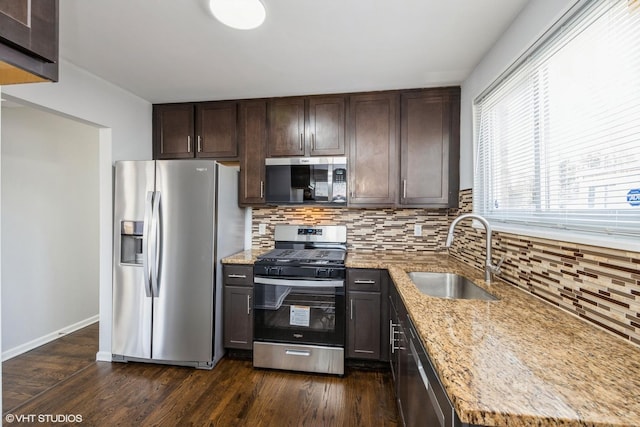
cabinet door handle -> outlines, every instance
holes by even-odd
[[[264,181],[261,181],[260,184],[260,197],[261,199],[264,198]]]
[[[297,356],[307,357],[311,356],[311,352],[309,351],[304,351],[298,350],[288,349],[284,351],[286,355]]]
[[[413,330],[410,326],[409,330],[412,338],[415,339],[417,338],[413,331]]]
[[[199,136],[198,134],[197,141],[197,151],[200,152],[202,151],[201,138],[200,134]]]
[[[242,279],[246,279],[247,276],[243,274],[230,274],[226,277],[231,278]]]
[[[407,181],[405,178],[403,181],[403,198],[406,199],[407,195]]]
[[[303,146],[303,133],[300,133],[299,146],[299,150],[301,150],[302,152]]]
[[[389,342],[392,355],[394,352],[395,354],[394,337],[394,329],[393,320],[389,320]]]
[[[358,279],[356,280],[354,280],[354,284],[375,284],[376,282],[374,280],[370,280]]]
[[[191,152],[191,137],[189,136],[187,136],[187,151],[190,152]]]
[[[390,319],[390,343],[392,355],[397,350],[401,349],[401,347],[400,346],[396,346],[396,342],[398,342],[400,338],[396,339],[396,335],[398,335],[403,334],[399,331],[396,331],[396,327],[400,325],[398,324],[394,324],[392,319],[391,321]]]
[[[249,295],[247,295],[247,315],[250,315],[251,311],[251,296]]]
[[[312,151],[315,151],[315,135],[313,132],[311,135],[311,145]]]
[[[350,319],[353,320],[353,300],[351,297],[350,302]]]

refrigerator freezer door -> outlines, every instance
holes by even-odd
[[[155,161],[122,161],[116,163],[114,190],[114,244],[112,354],[135,358],[151,358],[151,340],[152,298],[146,296],[149,284],[145,284],[143,264],[124,262],[121,255],[122,247],[121,227],[122,221],[143,221],[150,219],[150,214],[145,208],[147,195],[154,190]],[[148,235],[142,235],[142,244],[144,248],[148,241]]]
[[[214,228],[216,163],[212,161],[196,160],[156,161],[156,192],[161,194],[159,206],[159,261],[157,279],[157,293],[154,298],[153,319],[152,358],[167,361],[181,361],[210,362],[212,358],[212,323],[214,296]]]

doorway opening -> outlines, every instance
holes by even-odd
[[[1,285],[2,297],[2,359],[6,360],[88,325],[97,322],[99,311],[100,255],[100,174],[99,128],[14,101],[2,101],[1,169],[2,177],[1,199],[2,211],[1,221],[2,269]]]

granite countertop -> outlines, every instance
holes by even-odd
[[[250,265],[254,264],[258,256],[263,254],[267,252],[272,249],[249,249],[224,258],[220,261],[224,264],[229,264]]]
[[[483,272],[468,266],[445,254],[404,253],[394,254],[385,252],[361,253],[350,251],[346,261],[346,267],[387,269],[399,293],[461,421],[465,423],[493,426],[640,426],[640,349],[561,310],[499,279],[488,285],[483,279]],[[463,300],[447,300],[423,295],[406,274],[412,271],[447,271],[464,275],[497,297],[499,301]],[[251,264],[262,251],[246,251],[222,261],[226,263]]]

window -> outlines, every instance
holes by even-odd
[[[604,0],[587,2],[573,16],[511,69],[474,102],[475,138],[477,152],[474,188],[474,209],[495,224],[516,224],[621,236],[640,236],[640,9],[638,0]]]

